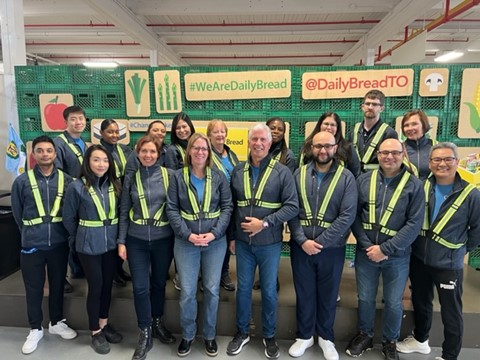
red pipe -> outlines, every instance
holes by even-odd
[[[197,43],[179,42],[175,42],[167,43],[167,45],[176,46],[230,46],[228,45],[237,46],[262,45],[280,45],[303,44],[322,44],[345,43],[357,43],[359,40],[348,40],[342,39],[344,40],[327,40],[321,41],[323,40],[313,41],[285,41],[273,42],[275,41],[269,42],[230,42],[214,43],[210,42],[206,43],[202,43],[196,42]]]
[[[401,41],[390,49],[383,53],[379,57],[379,61],[388,56],[390,56],[393,51],[414,38],[425,31],[429,32],[442,25],[450,21],[454,18],[460,15],[466,11],[479,4],[480,4],[480,0],[466,0],[458,5],[449,12],[448,17],[442,15],[425,26],[425,28],[421,30],[415,32],[405,40]],[[446,6],[449,6],[449,0],[446,0]]]
[[[101,42],[96,43],[86,42],[66,43],[62,42],[52,42],[44,43],[46,42],[39,43],[41,42],[30,41],[32,42],[26,42],[26,45],[39,46],[50,46],[54,45],[69,46],[76,46],[83,45],[92,46],[98,45],[119,46],[137,46],[141,44],[134,42],[121,42],[123,41],[110,43],[109,42],[99,43]]]

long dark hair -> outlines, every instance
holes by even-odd
[[[121,190],[121,186],[119,181],[116,177],[114,162],[112,155],[106,149],[103,145],[97,144],[91,145],[93,146],[88,147],[85,153],[84,158],[82,165],[82,175],[85,179],[85,184],[86,188],[91,187],[95,180],[96,176],[90,167],[90,159],[93,152],[97,150],[101,151],[105,153],[108,159],[109,163],[109,167],[105,175],[110,182],[114,186],[115,192],[118,196]]]
[[[285,134],[280,142],[281,143],[280,148],[280,160],[279,158],[280,163],[284,164],[286,163],[286,159],[288,152],[289,149],[286,143],[285,136]],[[285,123],[280,117],[273,117],[269,119],[268,119],[266,123],[268,127],[272,122],[277,121],[281,122],[286,132],[286,128]],[[270,149],[271,150],[273,150],[273,143]]]
[[[331,112],[326,112],[321,115],[310,135],[306,139],[304,145],[302,146],[301,153],[303,156],[303,163],[306,164],[312,160],[311,148],[312,142],[314,136],[321,131],[321,126],[323,122],[327,117],[331,117],[334,119],[337,126],[337,130],[335,136],[335,141],[338,146],[336,154],[336,158],[341,161],[348,162],[351,158],[351,144],[343,137],[341,125],[341,120],[338,114]]]
[[[190,118],[186,113],[182,112],[180,112],[173,118],[171,127],[170,136],[170,140],[172,145],[180,145],[185,148],[186,148],[188,141],[189,140],[182,140],[177,137],[176,132],[176,128],[178,124],[179,121],[182,120],[186,122],[189,127],[191,131],[191,135],[190,136],[194,133],[195,133],[195,129],[193,124]]]

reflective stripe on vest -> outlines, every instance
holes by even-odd
[[[227,174],[227,172],[225,168],[222,163],[221,159],[221,155],[217,155],[217,153],[213,152],[212,151],[213,156],[212,157],[213,162],[217,167],[217,168],[225,174]],[[228,156],[230,161],[234,168],[237,163],[231,154],[227,152],[227,156]]]
[[[332,180],[327,189],[327,191],[321,205],[315,218],[314,217],[310,205],[308,201],[306,190],[306,171],[308,167],[304,166],[300,168],[300,192],[301,198],[305,212],[305,219],[300,219],[300,224],[303,226],[319,226],[325,228],[332,226],[330,222],[323,221],[327,208],[344,168],[343,166],[339,165],[334,175]]]
[[[362,123],[356,123],[354,129],[353,144],[356,151],[365,170],[369,170],[378,169],[378,164],[368,164],[371,160],[373,154],[378,144],[383,136],[385,132],[388,127],[388,125],[384,123],[381,124],[375,135],[369,144],[367,149],[362,158],[358,150],[358,132]],[[376,168],[367,167],[367,165],[374,165]]]
[[[152,219],[149,214],[148,207],[146,200],[145,194],[140,174],[140,170],[137,170],[135,178],[142,214],[142,218],[136,219],[136,221],[133,217],[134,213],[133,210],[133,206],[130,210],[129,215],[132,222],[138,225],[150,225],[160,227],[170,224],[167,220],[166,222],[160,220],[164,210],[166,202],[164,202],[156,212]],[[167,169],[163,167],[160,167],[162,174],[165,193],[167,193],[168,186],[169,182]]]
[[[471,191],[475,189],[475,186],[469,183],[462,191],[453,203],[443,215],[440,219],[437,224],[431,232],[431,238],[435,241],[444,246],[450,249],[458,249],[465,245],[465,242],[460,244],[452,243],[446,240],[439,235],[446,225],[451,219],[458,209],[463,203]],[[424,188],[426,201],[425,204],[425,213],[424,220],[421,231],[420,230],[420,235],[427,236],[430,227],[428,214],[429,210],[429,197],[431,189],[430,181],[425,181]]]
[[[93,220],[79,219],[79,225],[87,227],[100,227],[109,225],[113,225],[118,223],[118,218],[115,218],[115,213],[116,201],[114,187],[111,182],[108,189],[109,201],[109,209],[108,220],[106,215],[105,210],[97,194],[92,186],[88,187],[88,191],[93,201],[97,211],[98,216],[100,220]],[[82,178],[84,184],[86,179]]]
[[[70,143],[64,134],[60,134],[58,137],[63,140],[72,151],[75,155],[77,158],[77,159],[82,166],[83,163],[83,156],[82,154],[74,144]]]
[[[185,162],[185,156],[186,154],[184,149],[180,145],[176,145],[176,149],[177,148],[179,152],[183,163]]]
[[[193,214],[190,214],[182,210],[180,212],[181,217],[187,220],[196,221],[200,219],[212,219],[216,218],[220,216],[220,209],[214,212],[210,212],[208,211],[210,207],[212,195],[212,176],[210,167],[206,167],[206,177],[205,190],[203,202],[203,209],[201,210],[194,192],[190,186],[190,176],[188,167],[183,167],[183,176],[187,189],[187,191],[191,207],[192,207]]]
[[[120,163],[122,167],[120,168],[117,163],[118,162],[114,161],[115,171],[117,178],[118,178],[122,177],[125,173],[126,162],[127,162],[125,155],[122,149],[119,144],[116,144],[116,149],[119,157]]]
[[[52,208],[49,215],[47,217],[45,211],[36,179],[34,174],[34,170],[28,170],[27,174],[32,192],[34,197],[35,202],[39,217],[31,219],[22,219],[23,225],[28,226],[36,225],[49,222],[54,223],[62,221],[62,217],[57,217],[60,207],[64,192],[64,174],[61,170],[57,170],[58,174],[58,179],[57,194],[54,201]]]
[[[249,172],[249,162],[245,162],[243,179],[244,183],[244,192],[246,200],[237,200],[237,206],[242,207],[246,207],[252,205],[270,209],[279,209],[282,205],[281,203],[277,203],[262,201],[261,198],[267,181],[270,176],[275,165],[278,161],[274,159],[271,159],[264,172],[260,181],[258,188],[256,189],[254,198],[252,198],[250,179]]]
[[[376,220],[376,197],[377,179],[379,170],[374,170],[372,173],[369,191],[369,223],[362,223],[364,230],[374,230],[378,229],[378,231],[389,236],[394,236],[398,231],[387,228],[387,225],[402,192],[411,175],[408,171],[405,171],[392,196],[378,224]]]

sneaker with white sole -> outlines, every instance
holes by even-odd
[[[67,340],[73,339],[77,336],[77,332],[69,327],[66,323],[66,319],[62,319],[64,320],[58,321],[56,325],[52,325],[51,321],[49,324],[49,333],[54,335],[58,335]]]
[[[303,339],[297,338],[295,342],[289,349],[289,355],[293,357],[299,357],[303,355],[304,355],[305,351],[312,346],[313,346],[314,342],[314,340],[312,336],[311,338],[307,339]]]
[[[413,337],[415,336],[410,335],[402,341],[401,342],[397,342],[396,346],[397,350],[398,351],[402,353],[415,353],[428,354],[431,352],[431,348],[429,347],[428,340],[424,341],[425,342],[420,342]]]
[[[442,357],[435,357],[435,360],[446,360]]]
[[[22,347],[22,353],[25,354],[29,354],[35,351],[38,345],[38,342],[42,339],[44,335],[43,328],[39,329],[41,330],[35,329],[31,329],[28,336],[27,337],[25,342]]]
[[[322,350],[325,358],[327,360],[337,360],[339,359],[339,355],[337,351],[333,342],[328,340],[326,340],[319,336],[318,339],[318,343]]]

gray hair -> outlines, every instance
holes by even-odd
[[[449,149],[453,152],[456,159],[458,159],[459,158],[458,153],[458,148],[454,143],[450,142],[441,142],[432,146],[429,153],[429,158],[431,158],[433,151],[434,151],[438,149]]]
[[[251,140],[251,134],[255,131],[259,130],[264,131],[266,132],[268,141],[271,142],[272,142],[272,137],[270,128],[265,124],[263,123],[258,123],[252,127],[249,131],[248,135],[248,139]]]

